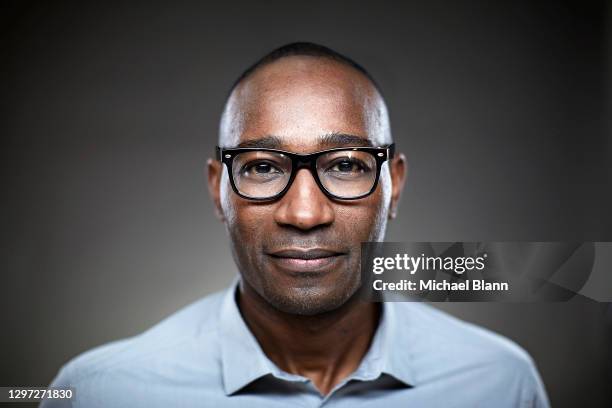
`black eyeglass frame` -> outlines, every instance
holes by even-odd
[[[227,165],[228,173],[231,186],[235,193],[242,198],[254,201],[273,201],[279,199],[288,191],[292,184],[299,169],[304,168],[308,168],[318,186],[325,195],[335,200],[355,200],[365,198],[374,192],[378,184],[381,168],[384,162],[393,158],[395,150],[395,143],[390,145],[378,147],[340,147],[316,152],[308,154],[300,154],[277,149],[259,148],[223,148],[216,145],[216,159]],[[316,167],[316,162],[319,156],[336,151],[358,151],[370,153],[376,159],[376,174],[374,182],[370,191],[359,196],[353,197],[342,197],[335,195],[326,189],[320,180]],[[234,159],[239,153],[258,151],[280,153],[290,158],[292,162],[291,175],[284,189],[274,196],[261,198],[246,196],[239,191],[234,181],[233,168],[232,164]]]

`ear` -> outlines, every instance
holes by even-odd
[[[220,190],[221,178],[223,170],[223,165],[220,161],[209,158],[207,161],[208,177],[208,189],[211,197],[215,206],[215,213],[218,218],[222,221],[226,220],[225,219],[221,205]]]
[[[390,172],[392,184],[392,190],[391,201],[389,211],[389,218],[392,219],[396,217],[398,204],[405,184],[407,169],[407,161],[405,155],[399,152],[390,162]]]

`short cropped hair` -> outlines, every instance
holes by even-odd
[[[286,57],[295,56],[308,56],[324,58],[335,61],[350,67],[356,70],[365,76],[382,95],[380,88],[370,73],[362,66],[350,58],[337,52],[325,46],[319,44],[308,42],[293,42],[277,48],[265,55],[245,70],[232,85],[230,89],[230,94],[240,83],[264,66]]]

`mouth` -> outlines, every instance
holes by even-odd
[[[337,262],[344,258],[347,253],[321,248],[302,249],[293,248],[276,251],[266,253],[274,263],[283,269],[294,272],[322,272],[330,269]]]

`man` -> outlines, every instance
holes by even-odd
[[[136,337],[106,345],[78,357],[63,368],[52,385],[75,388],[75,407],[319,407],[379,406],[384,407],[544,407],[549,405],[538,373],[526,352],[504,338],[456,319],[421,303],[365,303],[360,296],[360,243],[383,240],[387,221],[395,216],[405,177],[406,165],[404,155],[395,153],[385,103],[376,84],[361,66],[327,48],[309,43],[294,43],[273,51],[245,72],[233,86],[221,119],[217,160],[208,161],[208,183],[218,216],[226,226],[240,276],[227,291],[206,297]]]

